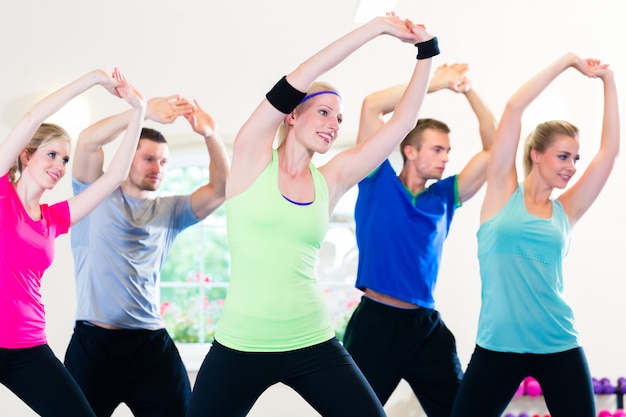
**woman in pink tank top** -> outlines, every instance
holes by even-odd
[[[96,416],[74,380],[48,346],[45,331],[45,314],[40,292],[42,276],[54,259],[54,241],[56,237],[67,232],[70,226],[80,220],[126,178],[138,140],[146,108],[145,100],[125,79],[117,68],[111,76],[101,70],[94,70],[73,81],[36,103],[13,129],[0,145],[0,276],[0,382],[16,394],[32,409],[41,416]],[[127,101],[134,110],[124,138],[106,173],[82,193],[69,199],[52,205],[39,204],[43,193],[55,187],[65,174],[71,147],[69,135],[59,126],[43,122],[73,98],[95,85],[100,85],[114,95]]]

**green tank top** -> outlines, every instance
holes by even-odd
[[[310,205],[299,205],[289,201],[281,195],[278,185],[278,157],[275,149],[272,161],[255,182],[246,191],[226,201],[227,228],[231,259],[231,274],[229,288],[215,337],[220,344],[235,350],[255,352],[272,352],[292,350],[310,346],[330,340],[334,335],[326,302],[314,276],[314,266],[320,245],[327,231],[329,214],[328,187],[322,175],[311,163],[310,167],[314,183],[315,199]]]

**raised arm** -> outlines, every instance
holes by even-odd
[[[195,214],[198,219],[204,219],[224,202],[226,182],[228,176],[229,164],[227,153],[214,120],[207,112],[203,110],[196,100],[194,111],[186,116],[194,131],[203,137],[209,154],[209,182],[195,190],[192,195],[192,207]]]
[[[411,24],[411,29],[416,35],[418,39],[418,58],[411,78],[389,121],[385,124],[370,137],[353,147],[343,151],[330,160],[327,164],[320,168],[328,183],[330,194],[330,206],[331,212],[339,199],[344,193],[378,166],[394,151],[405,136],[415,127],[420,109],[427,91],[432,63],[432,56],[439,53],[434,37],[424,30],[424,26]],[[427,55],[422,55],[422,50],[432,52]]]
[[[48,118],[60,109],[72,99],[93,86],[97,85],[101,85],[114,95],[119,96],[117,89],[119,83],[104,71],[100,70],[93,70],[52,93],[38,102],[31,108],[14,128],[0,145],[0,175],[6,174],[14,163],[19,154],[26,146],[39,126]]]
[[[482,147],[481,151],[474,155],[458,175],[458,190],[460,203],[462,203],[470,199],[482,186],[486,179],[487,169],[491,154],[491,149],[495,136],[497,124],[496,120],[493,114],[471,85],[470,81],[465,78],[459,85],[455,86],[455,90],[464,94],[478,120],[479,126],[479,131]]]
[[[618,105],[617,90],[613,72],[604,65],[600,65],[599,61],[591,60],[585,60],[594,75],[602,80],[604,92],[604,110],[600,148],[580,179],[569,189],[562,194],[559,198],[563,205],[572,226],[581,218],[595,200],[604,186],[613,168],[615,160],[619,152],[620,144],[620,122]]]
[[[146,103],[141,95],[124,79],[122,75],[118,74],[119,79],[122,83],[118,90],[120,94],[133,108],[124,137],[106,172],[82,192],[68,200],[70,208],[71,224],[78,222],[99,204],[117,187],[126,179],[136,150],[146,110]]]
[[[279,123],[291,112],[297,103],[292,103],[278,111],[265,97],[239,131],[234,141],[232,165],[227,186],[227,196],[235,195],[251,184],[271,160],[272,146]],[[302,63],[293,71],[286,76],[286,81],[292,89],[304,93],[318,77],[331,69],[364,44],[379,35],[388,34],[407,42],[415,43],[418,39],[402,20],[393,14],[376,18],[338,39]]]
[[[94,181],[102,175],[104,158],[103,146],[113,141],[126,129],[135,114],[135,110],[131,110],[100,120],[87,128],[80,133],[76,146],[72,170],[72,177],[83,183],[89,183]],[[158,97],[148,100],[144,119],[164,123],[172,123],[178,116],[185,115],[193,110],[193,106],[185,99],[176,94],[168,97]]]
[[[357,144],[368,138],[384,125],[384,117],[394,111],[403,93],[408,84],[400,84],[381,90],[375,92],[369,95],[363,100],[359,123],[359,128],[357,136]],[[451,65],[443,64],[436,69],[430,80],[427,93],[431,93],[445,89],[450,89],[457,92],[461,86],[465,86],[465,80],[464,75],[467,70],[467,64],[453,64]]]
[[[393,112],[395,108],[406,88],[408,84],[401,84],[377,91],[365,97],[362,104],[359,122],[359,126],[357,136],[357,145],[366,139],[370,137],[385,124],[385,116]]]
[[[569,67],[574,66],[585,75],[592,76],[592,74],[581,59],[574,54],[568,53],[558,58],[534,76],[517,90],[508,101],[506,105],[498,126],[487,173],[487,187],[485,197],[481,211],[481,224],[492,217],[504,206],[516,188],[518,179],[515,163],[521,130],[522,117],[525,110],[554,79]]]

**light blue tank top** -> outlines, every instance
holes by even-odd
[[[573,313],[563,294],[562,262],[568,251],[570,242],[570,224],[559,200],[552,200],[552,217],[547,219],[537,217],[529,213],[525,208],[523,187],[520,183],[517,189],[506,204],[493,218],[482,224],[477,233],[478,241],[478,253],[482,286],[482,302],[478,328],[477,345],[492,351],[539,354],[560,352],[580,346]]]

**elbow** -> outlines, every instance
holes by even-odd
[[[224,198],[226,193],[226,185],[229,173],[229,165],[230,164],[226,163],[219,169],[218,173],[211,172],[208,186],[213,189],[214,194],[218,197]]]
[[[619,157],[620,151],[620,146],[618,143],[617,146],[615,148],[613,155],[614,160],[615,160]]]
[[[224,202],[225,201],[226,189],[226,181],[224,180],[225,181],[220,181],[219,184],[216,184],[215,189],[216,199],[220,200],[220,204]]]
[[[490,152],[493,146],[494,139],[496,135],[496,130],[491,128],[485,129],[480,129],[480,135],[483,140],[482,141],[483,151],[488,152]]]
[[[601,152],[602,152],[614,161],[616,160],[619,155],[621,147],[620,142],[621,142],[619,133],[613,133],[607,135],[603,137],[601,148]]]
[[[418,115],[414,112],[400,112],[396,111],[387,123],[391,127],[393,127],[398,133],[396,134],[403,138],[411,132],[415,128],[418,121]]]
[[[510,98],[507,102],[505,106],[504,112],[515,114],[516,113],[522,113],[526,106],[525,103],[523,103],[521,99],[517,99],[515,96]]]
[[[38,129],[43,122],[43,117],[38,117],[38,115],[31,109],[22,117],[21,124],[30,128],[34,130]]]
[[[232,151],[233,155],[245,154],[248,148],[248,145],[247,145],[245,140],[238,134],[235,138],[232,144]]]
[[[206,189],[215,201],[219,201],[219,205],[225,200],[226,190],[226,182],[227,176],[219,176],[219,178],[214,177],[214,179],[210,180],[208,184],[205,185]]]
[[[397,103],[385,103],[383,98],[379,97],[378,93],[374,93],[365,97],[361,105],[361,114],[373,119],[374,118],[379,118],[381,119],[388,114],[394,112]]]
[[[375,100],[373,96],[374,95],[367,95],[363,100],[361,107],[361,114],[366,114],[377,113],[376,111]]]
[[[502,113],[500,120],[498,124],[496,124],[496,132],[503,123],[507,125],[513,121],[521,122],[524,112],[528,104],[522,97],[512,96],[507,102]],[[495,133],[494,136],[495,139]]]

